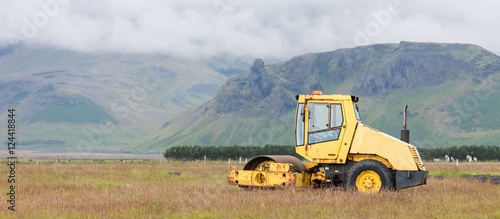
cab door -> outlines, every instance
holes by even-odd
[[[307,141],[306,154],[313,159],[337,159],[343,137],[345,132],[345,128],[344,124],[346,124],[342,102],[310,101],[307,105],[307,126],[306,124]]]

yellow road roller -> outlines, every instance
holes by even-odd
[[[252,158],[241,171],[232,166],[227,174],[227,180],[229,184],[244,187],[272,188],[277,187],[317,187],[344,186],[348,189],[369,193],[377,192],[381,190],[396,190],[426,184],[428,174],[415,146],[409,143],[409,130],[401,130],[401,139],[396,138],[363,124],[360,120],[357,104],[359,98],[351,95],[324,95],[319,91],[314,91],[312,95],[296,95],[297,103],[295,122],[295,151],[309,162],[303,162],[294,156],[263,155]]]

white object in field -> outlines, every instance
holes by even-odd
[[[454,158],[447,155],[445,155],[445,161],[448,162],[453,162],[454,160]]]
[[[231,159],[229,157],[228,162],[229,165]]]
[[[458,158],[456,161],[456,166],[458,166]]]
[[[472,158],[470,155],[466,155],[468,156],[466,158],[468,162],[477,162],[477,157]]]
[[[239,164],[241,164],[241,155],[239,158]]]

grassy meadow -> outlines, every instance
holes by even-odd
[[[50,163],[46,162],[18,164],[16,168],[16,212],[8,211],[6,202],[8,190],[7,180],[8,168],[0,168],[0,175],[6,178],[1,180],[0,191],[4,195],[0,211],[0,218],[197,218],[330,218],[334,217],[359,218],[500,218],[500,185],[455,177],[440,179],[430,178],[427,185],[391,192],[382,192],[370,195],[347,191],[340,188],[315,189],[246,190],[226,184],[227,162],[209,163],[185,161],[173,162],[158,161],[130,162],[124,164],[120,162],[82,163],[69,162]],[[500,163],[460,163],[458,167],[453,163],[429,163],[425,163],[431,174],[446,175],[458,175],[462,172],[494,174],[500,175]],[[168,175],[173,172],[181,172],[180,176]],[[240,169],[244,165],[235,165]]]

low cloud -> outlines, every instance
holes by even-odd
[[[285,59],[305,53],[330,51],[335,49],[375,43],[396,43],[403,41],[466,43],[477,44],[498,54],[500,50],[500,44],[496,39],[500,29],[496,28],[500,15],[497,11],[500,1],[486,5],[470,1],[355,1],[297,1],[279,0],[270,2],[259,0],[252,1],[232,0],[199,1],[187,0],[170,2],[158,0],[126,1],[113,0],[107,1],[90,0],[82,1],[55,0],[21,1],[2,0],[0,11],[0,45],[4,46],[19,41],[35,46],[49,46],[80,51],[95,52],[158,53],[190,57],[226,54],[255,57]]]

